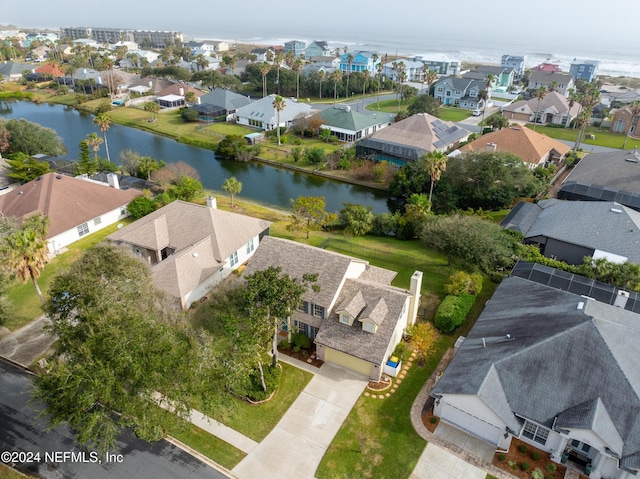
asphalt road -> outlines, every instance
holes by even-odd
[[[153,479],[186,478],[226,479],[226,476],[166,441],[161,441],[149,444],[138,439],[130,432],[123,433],[118,441],[118,448],[108,462],[104,456],[91,456],[92,451],[82,448],[76,441],[68,426],[59,426],[47,432],[48,422],[37,416],[43,405],[37,402],[29,403],[33,388],[31,376],[22,370],[0,360],[0,455],[3,451],[33,453],[32,457],[16,458],[30,461],[17,464],[16,469],[45,478],[98,479],[108,478]],[[84,463],[81,457],[72,458],[68,454],[85,452]],[[52,462],[57,459],[57,465],[52,466]],[[56,453],[59,457],[53,457],[51,453]],[[39,460],[34,456],[40,454]]]

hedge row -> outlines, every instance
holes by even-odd
[[[445,333],[450,333],[457,327],[463,323],[471,309],[475,301],[475,296],[470,294],[464,294],[460,295],[447,295],[438,308],[435,317],[435,326],[441,331]]]

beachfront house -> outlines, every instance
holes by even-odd
[[[284,239],[265,237],[246,267],[243,275],[247,276],[270,267],[280,267],[282,272],[294,278],[301,278],[305,274],[316,274],[318,290],[308,289],[303,296],[303,304],[288,318],[284,318],[279,329],[279,340],[291,340],[291,332],[301,332],[315,342],[317,359],[349,369],[376,381],[380,380],[384,366],[397,344],[401,341],[403,332],[415,323],[422,281],[422,272],[417,271],[412,274],[409,291],[389,285],[397,273],[370,265],[367,261]]]
[[[236,113],[237,123],[267,131],[271,130],[277,127],[278,123],[278,116],[273,104],[276,95],[272,94],[268,96],[237,109]],[[300,103],[284,97],[285,104],[285,108],[279,112],[279,126],[289,128],[296,119],[307,118],[311,113],[311,109],[310,105],[304,103]]]
[[[501,67],[506,68],[512,68],[514,71],[515,78],[519,79],[523,77],[525,72],[525,67],[526,57],[522,55],[510,55],[506,54],[501,57]]]
[[[306,45],[304,41],[292,40],[284,43],[284,51],[285,55],[292,53],[296,58],[300,58],[305,56],[305,49]]]
[[[305,50],[304,56],[307,60],[313,57],[323,57],[332,56],[332,52],[328,45],[326,41],[315,41],[308,45]]]
[[[389,62],[384,64],[383,71],[384,76],[394,82],[398,82],[398,75],[400,71],[400,64],[404,65],[404,71],[406,75],[405,81],[414,82],[418,82],[420,83],[424,81],[424,64],[419,61],[414,61],[401,59],[396,62]]]
[[[581,61],[574,60],[571,64],[569,74],[576,80],[581,79],[589,82],[593,81],[597,78],[597,74],[599,65],[598,61],[589,60],[585,60]]]
[[[527,90],[537,90],[542,87],[546,87],[547,91],[551,91],[553,85],[556,91],[567,97],[569,96],[569,90],[574,89],[575,91],[575,82],[572,76],[568,74],[559,73],[547,71],[537,71],[531,70],[529,77],[529,81],[527,85]]]
[[[451,76],[455,76],[460,74],[460,62],[456,61],[450,60],[444,56],[439,56],[435,54],[427,58],[420,56],[414,56],[408,60],[422,62],[427,68],[427,70],[434,70],[438,75]]]
[[[255,252],[259,244],[268,233],[271,222],[217,209],[216,198],[208,197],[206,206],[180,201],[174,201],[108,236],[108,241],[128,247],[142,261],[150,266],[154,284],[174,299],[177,305],[186,310],[191,304],[204,296],[208,291],[247,261]]]
[[[482,79],[450,77],[445,77],[438,80],[433,87],[434,97],[438,99],[445,105],[457,106],[461,108],[473,110],[480,110],[485,107],[485,101],[479,98],[479,92],[486,89],[486,80]]]
[[[370,72],[372,75],[376,73],[377,64],[379,63],[379,59],[374,62],[373,59],[373,52],[365,51],[356,51],[354,52],[347,52],[340,55],[340,69],[344,72],[361,72],[366,70]],[[350,56],[352,57],[350,62]]]

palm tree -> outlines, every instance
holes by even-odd
[[[538,99],[535,117],[534,118],[534,122],[533,129],[535,132],[537,121],[538,123],[539,108],[541,100],[545,97],[547,93],[547,89],[545,86],[541,86],[538,90],[537,89],[534,96]]]
[[[286,103],[283,97],[279,95],[275,95],[274,99],[272,104],[276,111],[277,123],[277,137],[278,145],[281,145],[280,132],[280,112],[286,107]]]
[[[87,138],[88,145],[93,149],[94,153],[94,159],[97,160],[98,158],[98,152],[100,148],[100,146],[103,142],[103,140],[104,139],[100,138],[95,132],[88,135]]]
[[[110,118],[106,114],[102,113],[102,114],[98,115],[94,118],[93,123],[98,126],[104,137],[105,148],[108,162],[110,158],[106,133],[109,130],[111,122]]]
[[[46,238],[49,222],[49,218],[38,214],[25,220],[22,225],[21,229],[5,238],[3,254],[5,265],[9,270],[24,282],[31,280],[42,303],[45,304],[45,299],[36,280],[39,276],[49,258]]]
[[[346,87],[346,91],[347,99],[349,96],[349,82],[351,70],[352,63],[354,58],[353,54],[349,53],[347,56],[347,67],[348,65],[347,72]]]
[[[304,63],[300,58],[296,58],[298,59],[295,59],[291,68],[296,74],[296,100],[300,99],[299,98],[299,79],[301,71],[304,65]]]
[[[404,83],[407,79],[406,64],[402,61],[398,63],[397,70],[398,92],[398,114],[400,110],[400,105],[402,101],[403,97],[403,89]]]
[[[431,69],[426,72],[425,77],[425,82],[427,85],[427,96],[429,93],[431,85],[437,81],[438,77],[438,75],[436,71],[432,69]]]
[[[277,87],[277,94],[280,95],[280,71],[284,57],[282,51],[281,53],[280,51],[275,54],[273,67],[276,68],[277,72],[277,77],[276,81]]]
[[[195,59],[198,71],[206,69],[209,65],[209,61],[207,59],[203,54],[198,54]]]
[[[568,96],[568,103],[567,120],[565,125],[565,129],[569,127],[571,122],[570,120],[571,110],[575,103],[579,101],[579,96],[573,88],[572,88],[568,90],[569,95]]]
[[[363,99],[365,95],[365,92],[368,80],[370,79],[371,74],[369,70],[366,69],[362,71],[363,85]]]
[[[234,202],[234,196],[239,194],[242,189],[242,183],[235,178],[236,177],[232,177],[225,180],[222,187],[223,190],[230,194],[231,205],[234,209],[236,206]]]
[[[322,99],[322,83],[326,76],[326,71],[322,69],[318,71],[319,85],[319,98]]]
[[[435,182],[439,181],[442,174],[446,169],[448,157],[439,151],[434,151],[423,155],[420,159],[424,161],[426,170],[430,177],[431,183],[430,182],[429,203],[429,207],[431,207],[432,195]]]
[[[331,75],[331,80],[333,81],[334,85],[334,105],[337,101],[337,84],[341,81],[342,77],[342,71],[338,69],[335,69]]]
[[[556,92],[558,88],[559,85],[557,81],[553,80],[555,81],[550,82],[549,85],[549,92]]]
[[[487,91],[488,90],[484,89],[480,91],[478,95],[478,99],[483,102],[482,114],[481,127],[481,134],[483,133],[484,129],[484,121],[486,106],[486,100],[487,102],[489,96]]]
[[[379,110],[379,98],[381,86],[381,82],[382,74],[384,68],[384,64],[381,62],[377,64],[377,94],[376,101],[377,107]]]
[[[266,78],[271,68],[270,64],[269,63],[265,61],[260,67],[260,72],[262,76],[263,86],[263,98],[267,96],[267,85]]]
[[[151,113],[151,117],[150,122],[151,122],[155,121],[157,112],[160,110],[160,105],[154,101],[149,101],[151,102],[146,102],[143,107],[145,111],[147,111]]]
[[[622,149],[624,150],[626,146],[627,141],[629,137],[632,133],[631,128],[633,124],[633,119],[638,116],[640,116],[640,100],[636,100],[629,105],[628,108],[631,114],[631,118],[629,126],[628,126]],[[636,130],[639,121],[640,123],[640,119],[636,119]],[[635,128],[633,133],[636,132]]]

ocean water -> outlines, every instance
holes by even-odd
[[[488,63],[499,64],[503,54],[526,55],[526,67],[533,67],[543,62],[559,64],[562,70],[568,72],[572,60],[595,60],[600,62],[598,73],[602,75],[640,77],[640,50],[632,44],[620,45],[610,45],[596,37],[592,42],[568,41],[560,44],[542,39],[532,41],[510,37],[499,38],[494,36],[463,34],[452,36],[418,34],[412,31],[376,36],[375,39],[367,38],[366,33],[346,32],[339,33],[333,32],[333,37],[311,37],[303,33],[298,35],[294,32],[288,37],[278,34],[236,35],[219,31],[217,39],[232,42],[268,45],[282,45],[287,41],[294,39],[304,41],[307,45],[316,40],[327,41],[331,49],[347,47],[349,51],[363,50],[375,51],[380,54],[421,55],[425,58],[441,58],[476,63]],[[185,33],[185,37],[201,39],[212,38],[203,32]]]

